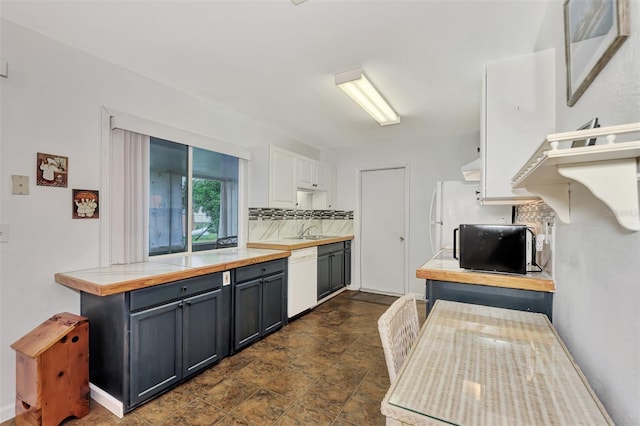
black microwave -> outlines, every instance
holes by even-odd
[[[454,230],[454,258],[459,259],[460,267],[466,269],[494,272],[500,272],[526,274],[534,262],[532,259],[535,253],[534,248],[535,240],[533,231],[525,225],[464,224]],[[456,234],[459,234],[459,241],[456,245]],[[459,246],[459,255],[456,253]]]

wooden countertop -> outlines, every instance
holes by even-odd
[[[247,242],[247,247],[252,248],[287,250],[294,250],[338,242],[353,240],[353,235],[346,235],[344,236],[333,236],[315,240],[295,238],[284,238],[276,240],[272,240]]]
[[[246,248],[228,248],[212,251],[172,257],[166,257],[145,262],[96,268],[55,274],[55,282],[71,288],[100,296],[104,296],[143,288],[220,271],[228,270],[248,265],[289,257],[291,253],[286,250],[270,250]]]
[[[535,272],[524,275],[503,273],[494,273],[469,270],[460,268],[458,260],[453,258],[453,251],[445,249],[441,251],[422,266],[416,270],[416,277],[422,279],[475,284],[518,289],[551,292],[555,292],[555,284],[547,272]]]

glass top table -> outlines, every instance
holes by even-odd
[[[421,330],[418,339],[381,405],[382,413],[387,417],[410,424],[423,424],[492,425],[496,424],[593,425],[613,423],[546,316],[541,314],[438,300]]]

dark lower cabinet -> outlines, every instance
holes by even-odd
[[[287,316],[286,308],[287,304],[287,284],[286,277],[287,265],[285,260],[281,259],[236,269],[236,283],[234,287],[234,336],[233,347],[236,351],[248,346],[268,334],[282,327],[285,323]]]
[[[130,316],[131,333],[130,338],[130,386],[131,390],[130,404],[134,406],[154,395],[176,384],[182,378],[182,310],[180,306],[183,302],[175,302],[135,313]]]
[[[325,297],[342,288],[347,284],[345,267],[346,263],[345,259],[346,255],[345,248],[345,243],[339,242],[318,246],[317,281],[317,299],[320,300]],[[349,252],[349,278],[350,276],[350,250]]]
[[[286,281],[284,277],[284,273],[280,273],[264,279],[262,287],[262,323],[261,332],[263,336],[268,334],[282,327],[287,316],[285,299],[286,291]]]
[[[184,378],[191,375],[205,367],[216,362],[228,354],[228,347],[223,346],[222,319],[222,290],[220,289],[211,292],[185,299],[183,310],[183,337],[182,341],[183,351],[182,374]]]
[[[331,293],[331,258],[329,254],[326,255],[318,256],[317,263],[317,299],[319,300],[327,296]]]
[[[262,306],[261,299],[262,279],[257,279],[251,281],[235,285],[234,292],[234,349],[238,350],[260,339],[261,335],[261,328]]]
[[[239,349],[247,346],[283,326],[287,317],[287,259],[281,259],[230,270],[230,285],[223,286],[222,272],[215,273],[131,291],[105,296],[81,292],[81,314],[89,319],[89,373],[91,383],[122,402],[125,413],[173,387]]]
[[[350,285],[351,283],[351,241],[347,241],[343,244],[345,244],[344,267],[345,277],[345,285]]]
[[[185,380],[190,376],[229,355],[231,300],[231,286],[222,286],[222,273],[216,273],[109,296],[97,296],[82,292],[81,297],[81,313],[89,319],[90,329],[90,382],[123,402],[125,413]]]

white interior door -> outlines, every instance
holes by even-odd
[[[361,171],[361,209],[360,213],[361,221],[361,254],[360,258],[361,286],[362,290],[388,294],[405,295],[405,254],[406,246],[405,235],[406,185],[405,168],[386,169]]]

